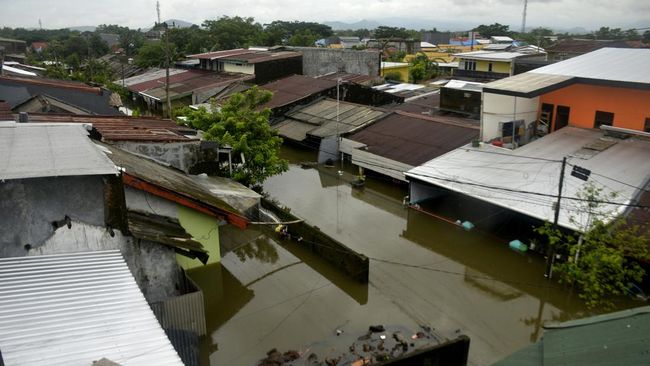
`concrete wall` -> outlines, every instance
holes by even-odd
[[[481,116],[481,140],[485,142],[489,141],[495,138],[501,137],[500,122],[506,122],[514,120],[524,120],[527,125],[536,121],[539,102],[539,97],[531,98],[525,98],[501,95],[483,92],[483,96]]]
[[[305,47],[295,47],[296,51],[302,52],[303,56],[303,74],[310,76],[317,76],[335,72],[343,72],[374,76],[378,76],[380,67],[380,57],[379,52],[371,51],[361,51],[338,49],[315,48]]]
[[[541,96],[541,103],[547,103],[556,106],[560,105],[570,107],[569,124],[573,126],[584,128],[594,128],[596,111],[609,112],[614,114],[613,126],[640,131],[644,131],[645,120],[650,117],[650,91],[580,84],[574,84]],[[555,120],[557,113],[555,109],[553,115]]]
[[[238,73],[253,75],[255,71],[255,68],[253,64],[239,64],[228,62],[223,62],[223,71],[227,72]]]
[[[199,162],[200,158],[200,142],[196,141],[180,142],[142,143],[130,141],[121,141],[114,144],[127,151],[138,154],[150,157],[154,159],[168,164],[177,169],[188,172],[190,168]]]
[[[112,237],[104,227],[92,225],[74,220],[69,230],[66,226],[59,229],[40,246],[36,249],[26,251],[23,255],[38,255],[119,249],[123,255],[130,270],[148,302],[162,301],[170,297],[181,295],[182,284],[184,280],[182,272],[176,262],[174,249],[160,244],[139,240],[124,236],[117,229]]]
[[[26,254],[26,245],[32,248],[37,248],[56,232],[51,222],[63,220],[66,215],[73,220],[78,220],[98,226],[104,226],[104,184],[102,176],[81,176],[77,177],[54,177],[13,180],[6,181],[0,184],[0,212],[2,216],[0,220],[0,257],[22,256]]]
[[[178,296],[177,285],[181,279],[181,272],[176,262],[174,250],[163,245],[147,242],[141,242],[125,236],[118,230],[113,230],[113,237],[105,226],[104,176],[78,176],[76,177],[52,177],[5,181],[0,184],[0,212],[3,216],[0,220],[0,257],[18,257],[31,255],[52,254],[117,249],[122,252],[135,278],[148,301],[161,301],[170,296]],[[69,229],[65,224],[55,230],[51,222],[63,220],[66,215],[71,218]]]

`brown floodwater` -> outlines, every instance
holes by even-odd
[[[471,338],[469,359],[471,365],[487,365],[539,339],[544,322],[566,320],[589,315],[578,297],[556,283],[544,279],[544,260],[536,254],[522,254],[508,249],[507,241],[480,230],[465,231],[456,226],[403,206],[402,201],[407,188],[372,179],[360,190],[349,185],[354,169],[348,165],[336,168],[303,169],[296,163],[315,160],[315,153],[283,146],[283,156],[293,162],[288,172],[267,180],[263,190],[298,215],[331,236],[370,258],[370,282],[367,286],[356,283],[297,244],[278,241],[264,230],[250,229],[243,232],[227,228],[221,232],[223,256],[221,263],[188,271],[204,290],[208,334],[202,348],[203,365],[254,365],[271,349],[305,352],[324,339],[336,340],[336,331],[359,333],[367,330],[369,325],[380,324],[417,329],[419,325],[428,325],[446,334],[453,334],[458,330]],[[621,307],[639,305],[633,302],[624,302]]]

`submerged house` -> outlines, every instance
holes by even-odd
[[[468,120],[461,123],[461,119],[438,116],[426,116],[400,111],[395,111],[372,124],[341,139],[341,152],[348,156],[351,162],[363,169],[381,174],[402,182],[406,182],[405,172],[436,157],[444,154],[468,143],[477,137],[479,132],[478,124]]]
[[[515,138],[531,139],[536,135],[557,131],[567,126],[591,129],[605,125],[610,127],[638,131],[650,131],[650,78],[644,70],[650,62],[650,49],[629,49],[603,48],[596,51],[579,56],[505,79],[486,84],[483,89],[483,108],[481,117],[482,125],[481,139],[486,142],[501,138],[507,144],[508,137],[512,138],[513,122],[515,126]],[[521,134],[516,133],[521,125]]]
[[[635,206],[643,197],[643,189],[648,183],[650,168],[650,134],[644,131],[649,124],[650,108],[650,78],[641,71],[650,61],[650,50],[636,49],[604,49],[484,85],[481,118],[481,142],[464,146],[418,166],[405,174],[410,183],[410,203],[416,204],[454,193],[540,221],[553,222],[557,211],[559,227],[579,232],[588,230],[593,215],[599,215],[606,221],[626,213],[629,205]],[[587,209],[580,197],[588,184],[596,187],[607,200],[596,209]],[[562,176],[562,192],[558,208],[558,195]]]
[[[454,78],[466,78],[480,80],[493,80],[505,78],[514,75],[515,65],[518,60],[545,59],[545,53],[528,53],[513,51],[514,52],[502,51],[488,51],[482,50],[453,54],[459,63],[458,68],[453,71]]]
[[[373,123],[389,113],[385,110],[373,107],[328,99],[320,99],[311,104],[297,108],[285,114],[285,120],[272,126],[285,140],[289,140],[319,151],[319,161],[338,160],[338,137],[347,135],[363,128]]]

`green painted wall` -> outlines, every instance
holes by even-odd
[[[216,218],[181,205],[177,205],[177,212],[179,221],[181,225],[196,241],[200,242],[209,253],[209,259],[208,263],[220,263],[219,221]],[[193,259],[177,254],[177,261],[185,270],[204,265],[197,259]]]

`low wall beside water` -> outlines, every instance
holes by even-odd
[[[300,221],[288,225],[288,232],[293,240],[297,240],[311,251],[327,261],[360,283],[368,283],[369,279],[369,258],[351,249],[344,244],[332,238],[316,227],[311,225],[283,209],[273,202],[264,198],[262,200],[262,207],[270,211],[274,214],[283,222],[289,222]]]

